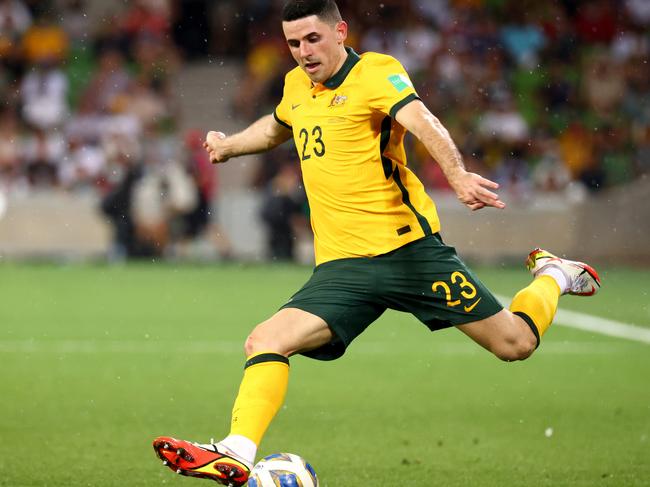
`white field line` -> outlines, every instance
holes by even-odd
[[[559,309],[556,314],[554,321],[555,324],[573,328],[589,332],[650,344],[650,329],[608,319],[573,311]],[[510,299],[503,296],[497,296],[497,298],[504,303],[509,303]]]

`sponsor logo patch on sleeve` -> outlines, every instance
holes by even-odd
[[[407,76],[403,74],[395,74],[388,77],[388,79],[395,88],[400,92],[407,88],[411,87],[412,89],[413,85]]]

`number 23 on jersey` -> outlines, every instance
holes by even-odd
[[[326,151],[325,145],[322,139],[323,133],[321,126],[314,126],[310,131],[306,128],[302,128],[299,133],[301,147],[300,151],[302,163],[311,158],[313,155],[317,157],[322,157],[325,155]]]

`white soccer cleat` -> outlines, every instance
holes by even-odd
[[[584,263],[560,258],[549,252],[542,249],[537,248],[528,255],[526,261],[526,265],[529,271],[536,277],[542,274],[551,267],[558,270],[563,274],[566,279],[567,284],[566,288],[562,294],[568,294],[580,296],[592,296],[600,289],[601,282],[597,272],[590,266]]]

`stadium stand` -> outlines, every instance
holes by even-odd
[[[0,218],[0,251],[4,256],[58,254],[62,248],[26,232],[23,244],[15,215],[49,211],[43,199],[70,206],[70,216],[83,204],[83,214],[97,222],[87,225],[90,245],[79,244],[82,255],[177,257],[188,224],[181,216],[195,211],[199,192],[183,141],[189,129],[234,131],[272,109],[280,96],[284,72],[292,67],[277,20],[281,2],[135,0],[119,7],[95,0],[2,0],[0,6],[0,192],[8,203],[5,219]],[[631,214],[616,233],[647,231],[626,194],[647,194],[650,161],[650,80],[647,70],[650,42],[647,32],[650,18],[646,2],[602,0],[509,3],[503,0],[438,0],[359,2],[340,0],[339,5],[358,36],[349,40],[356,51],[379,50],[397,56],[409,70],[421,97],[450,130],[470,167],[500,182],[513,212],[494,216],[499,222],[513,217],[512,224],[524,225],[527,212],[549,211],[549,218],[565,218],[569,207]],[[266,222],[277,221],[273,215],[260,216],[258,208],[273,195],[273,188],[292,180],[296,217],[282,228],[305,238],[304,202],[300,203],[300,179],[287,177],[298,164],[290,149],[219,166],[220,190],[212,212],[232,239],[236,257],[263,258]],[[410,139],[409,162],[440,202],[442,213],[458,211],[445,203],[450,188],[421,146]],[[54,219],[39,219],[39,225],[53,224],[48,236],[67,226]],[[579,227],[567,219],[567,253]],[[106,225],[127,220],[126,228],[115,227],[113,245]],[[467,228],[448,227],[448,235],[467,235]],[[470,233],[480,225],[469,217]],[[520,252],[515,244],[507,247],[512,254]],[[605,248],[593,252],[612,256]],[[309,251],[297,251],[307,261]],[[521,221],[512,216],[521,210]]]

